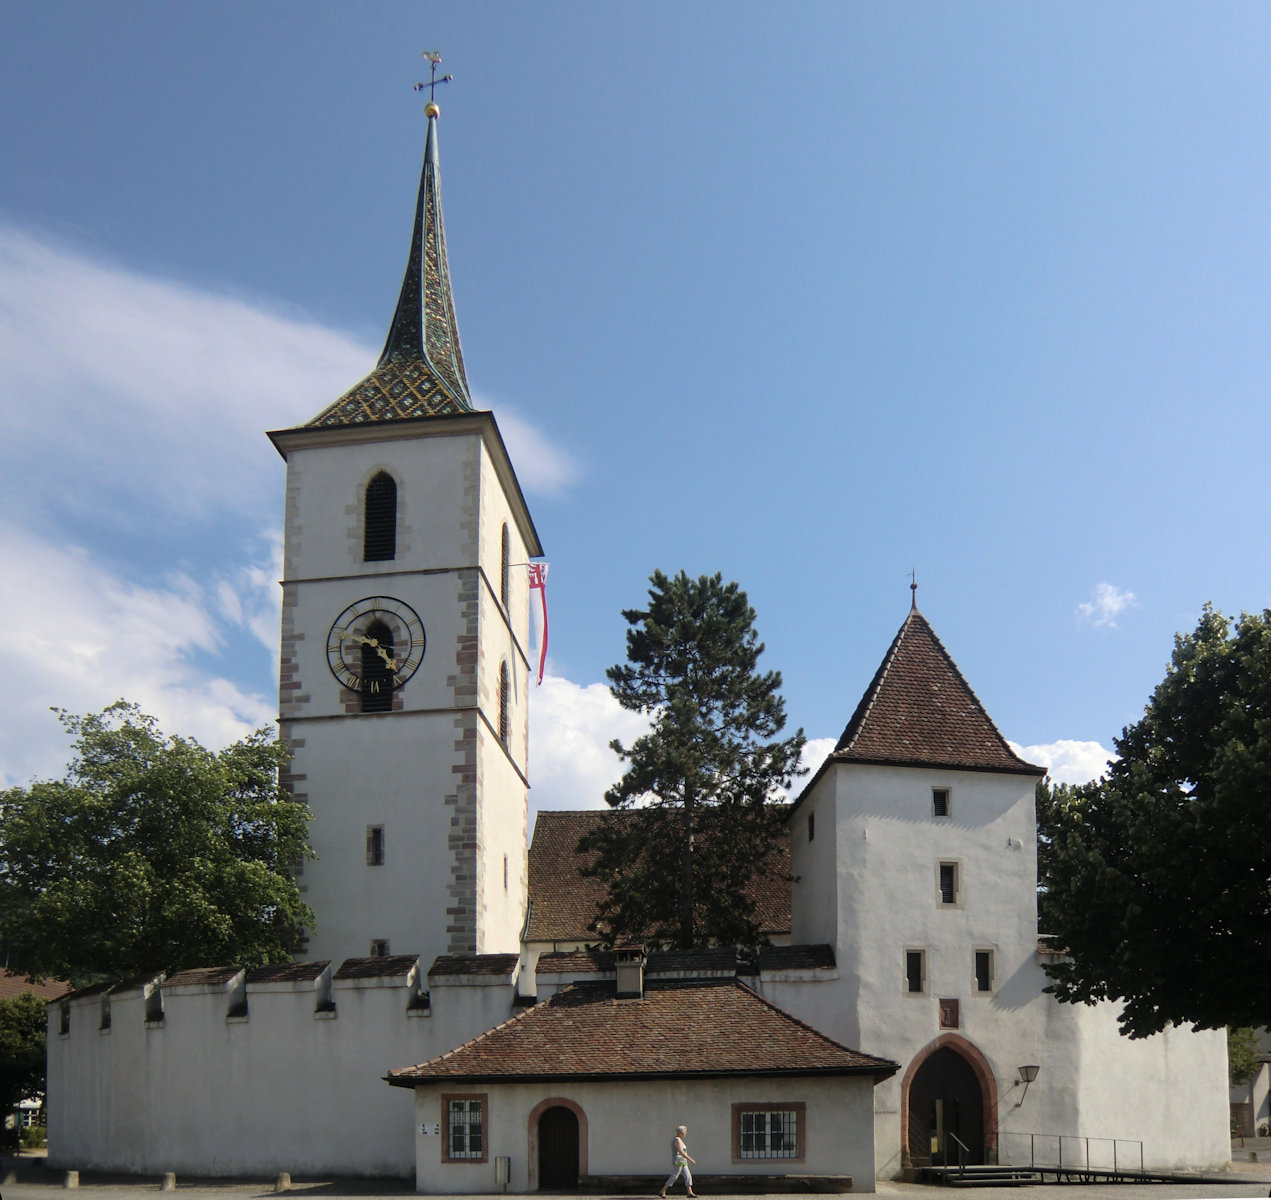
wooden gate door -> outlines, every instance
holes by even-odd
[[[579,1125],[577,1116],[568,1108],[558,1105],[546,1109],[538,1119],[539,1166],[538,1177],[540,1190],[575,1189],[578,1185],[579,1155]]]

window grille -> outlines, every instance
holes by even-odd
[[[938,817],[948,817],[950,813],[950,790],[946,788],[932,788],[932,796],[933,816]]]
[[[453,1100],[448,1101],[448,1158],[453,1159],[484,1159],[484,1105],[482,1100]]]
[[[924,979],[925,973],[924,952],[920,950],[906,951],[905,957],[906,967],[906,990],[911,993],[922,993],[924,989]]]
[[[364,561],[382,561],[395,559],[396,510],[397,506],[397,484],[386,472],[380,472],[371,480],[366,489],[364,515]]]
[[[380,825],[367,826],[366,833],[366,865],[375,866],[385,865],[385,842],[384,827]]]
[[[777,1159],[798,1157],[798,1142],[797,1113],[791,1109],[776,1110],[742,1111],[740,1117],[739,1157],[745,1159]]]
[[[958,903],[958,875],[957,864],[952,862],[942,862],[939,866],[939,884],[941,903],[945,905],[954,905]]]

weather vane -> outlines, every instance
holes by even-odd
[[[427,82],[416,82],[412,89],[418,92],[428,88],[430,95],[429,104],[435,104],[435,88],[440,84],[452,81],[454,76],[448,74],[438,78],[436,73],[442,57],[438,51],[422,51],[422,57],[429,62],[431,70],[431,79]]]

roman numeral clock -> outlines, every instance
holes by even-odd
[[[384,710],[391,708],[391,692],[405,685],[420,666],[426,649],[426,634],[420,615],[405,601],[389,596],[374,596],[361,599],[345,608],[336,618],[328,632],[326,649],[328,664],[335,678],[345,687],[363,694],[369,701],[381,696]]]

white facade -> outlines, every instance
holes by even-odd
[[[319,917],[302,956],[335,959],[381,952],[422,954],[426,963],[440,953],[516,951],[524,918],[528,739],[528,596],[525,563],[538,543],[490,414],[454,418],[289,431],[273,436],[287,460],[282,669],[280,705],[282,736],[292,750],[290,785],[312,810],[311,842],[318,857],[303,866],[301,891]],[[347,606],[376,595],[405,602],[422,620],[427,643],[419,669],[393,696],[391,712],[360,712],[359,696],[334,677],[328,662],[329,632]],[[396,553],[388,561],[365,561],[363,537],[367,485],[382,472],[396,482]],[[501,737],[501,672],[509,679],[506,743]],[[370,862],[370,829],[379,830],[383,853]],[[504,603],[503,531],[507,536],[507,602]]]
[[[444,1194],[494,1193],[502,1189],[496,1175],[496,1158],[509,1158],[508,1192],[538,1191],[536,1123],[545,1107],[559,1104],[574,1110],[580,1123],[580,1174],[596,1176],[664,1176],[671,1167],[670,1143],[678,1123],[689,1126],[686,1142],[696,1162],[693,1175],[851,1175],[854,1191],[874,1191],[871,1077],[850,1077],[638,1082],[516,1083],[487,1086],[431,1084],[415,1088],[415,1131],[418,1192]],[[732,1107],[737,1103],[758,1108],[799,1106],[806,1121],[804,1156],[797,1161],[739,1160],[733,1155]],[[488,1111],[487,1158],[469,1162],[446,1162],[438,1129],[442,1122],[444,1096],[481,1094]]]

